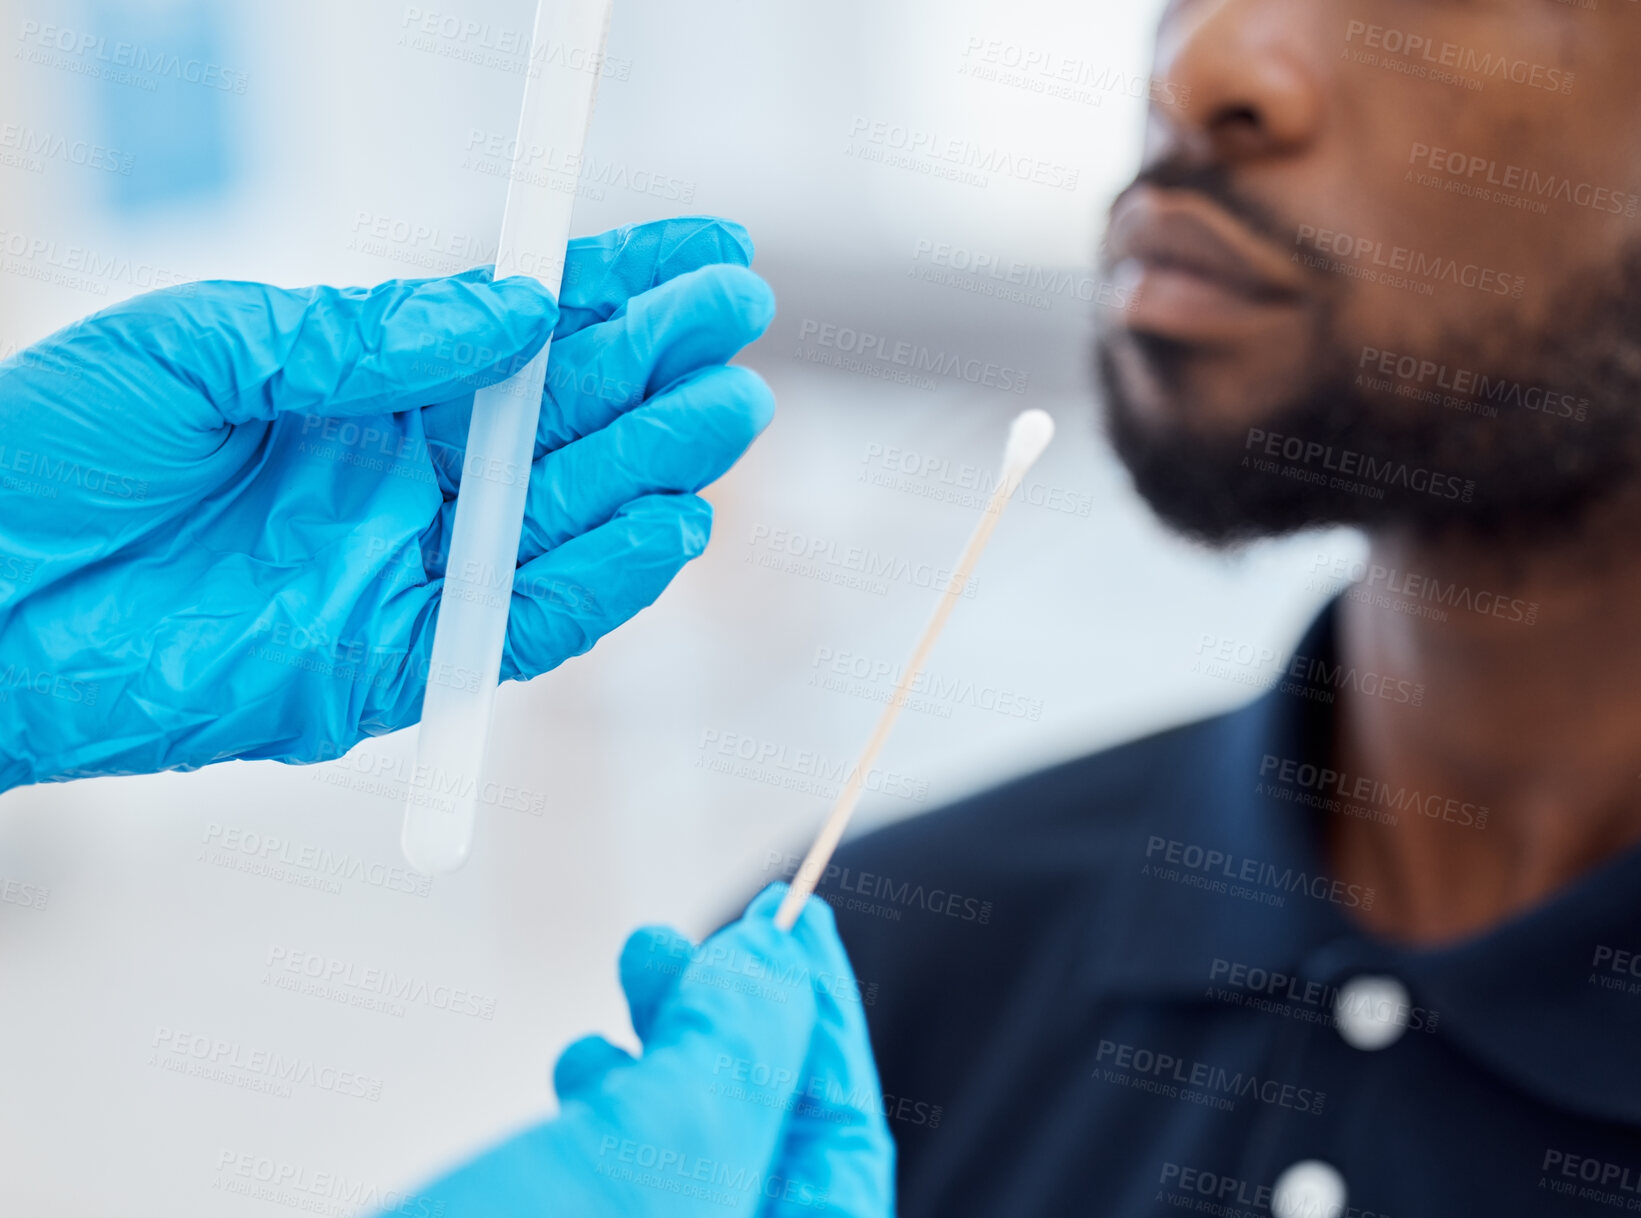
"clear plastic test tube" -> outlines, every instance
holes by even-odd
[[[432,876],[462,867],[470,851],[501,658],[549,352],[546,348],[507,381],[476,392],[432,652],[402,836],[402,849],[411,867]],[[548,150],[571,165],[580,164],[604,59],[612,0],[539,0],[513,162],[526,159],[532,150]],[[577,182],[532,173],[510,179],[494,276],[530,275],[556,293],[560,292]]]

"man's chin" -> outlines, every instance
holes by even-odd
[[[1339,368],[1322,368],[1315,353],[1323,347],[1318,343],[1286,344],[1276,349],[1242,343],[1210,346],[1146,331],[1119,327],[1098,330],[1096,348],[1105,398],[1123,429],[1120,438],[1137,456],[1144,443],[1165,447],[1195,445],[1205,453],[1230,452],[1234,469],[1251,437],[1293,415],[1298,405],[1317,398],[1317,386],[1342,379]]]
[[[1313,375],[1304,391],[1289,397],[1194,409],[1179,367],[1161,366],[1153,386],[1135,386],[1106,340],[1095,347],[1107,434],[1141,495],[1165,524],[1192,539],[1220,548],[1309,529],[1340,525],[1406,533],[1429,542],[1532,546],[1565,541],[1636,482],[1641,466],[1641,417],[1616,404],[1627,397],[1596,397],[1587,422],[1576,423],[1525,410],[1490,418],[1417,403],[1381,401],[1357,389],[1348,369]],[[1159,386],[1178,398],[1142,401]]]
[[[1271,473],[1266,463],[1249,459],[1249,443],[1272,433],[1282,408],[1254,410],[1255,425],[1230,421],[1225,410],[1191,390],[1190,349],[1161,339],[1129,334],[1116,341],[1102,340],[1096,349],[1107,435],[1142,497],[1166,526],[1196,541],[1221,548],[1317,526],[1348,522],[1350,505],[1318,492],[1316,485]]]

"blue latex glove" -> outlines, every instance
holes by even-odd
[[[687,1218],[733,1214],[777,1218],[827,1213],[859,1218],[892,1218],[894,1155],[856,981],[826,904],[811,898],[790,936],[771,921],[786,885],[773,885],[752,902],[743,916],[696,948],[674,931],[648,927],[632,935],[621,956],[620,977],[644,1054],[637,1060],[598,1036],[577,1042],[565,1051],[554,1070],[561,1115],[514,1138],[414,1196],[418,1205],[449,1218],[512,1218],[516,1215],[593,1218]]]
[[[513,592],[502,676],[523,679],[552,669],[652,602],[708,539],[711,508],[693,493],[723,475],[770,419],[774,401],[759,377],[723,363],[766,330],[775,310],[769,287],[748,270],[752,245],[739,225],[692,218],[621,230],[572,243],[559,306],[533,279],[492,280],[488,271],[360,289],[285,290],[253,283],[206,283],[142,295],[90,317],[0,364],[0,787],[93,775],[195,768],[232,757],[305,762],[339,756],[362,738],[412,725],[419,718],[474,389],[506,378],[555,334],[517,570],[494,576]]]

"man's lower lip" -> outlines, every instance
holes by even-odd
[[[1251,337],[1275,324],[1291,323],[1298,307],[1299,299],[1288,297],[1260,298],[1217,279],[1179,268],[1150,266],[1138,269],[1124,286],[1130,288],[1129,305],[1122,313],[1122,323],[1128,329],[1188,341],[1226,341]]]

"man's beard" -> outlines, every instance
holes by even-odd
[[[1166,524],[1216,547],[1330,524],[1400,532],[1422,541],[1535,546],[1579,534],[1599,510],[1635,488],[1641,469],[1641,248],[1630,250],[1604,284],[1583,285],[1550,314],[1554,325],[1534,332],[1490,333],[1484,343],[1450,337],[1418,357],[1446,367],[1449,388],[1438,386],[1436,374],[1386,377],[1373,362],[1358,368],[1362,345],[1348,343],[1326,316],[1320,325],[1315,369],[1303,389],[1259,417],[1258,430],[1223,431],[1150,425],[1125,395],[1106,340],[1096,348],[1108,433],[1141,494]],[[1157,378],[1174,389],[1188,351],[1171,342],[1136,337]],[[1465,394],[1450,387],[1462,368],[1478,378]],[[1369,381],[1389,381],[1401,391],[1365,387]],[[1583,402],[1584,419],[1560,417]],[[1439,396],[1426,402],[1407,395],[1429,391]],[[1442,396],[1463,404],[1464,410],[1445,405]]]

